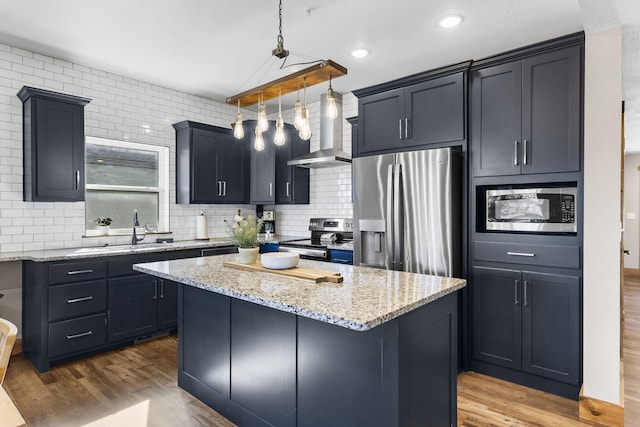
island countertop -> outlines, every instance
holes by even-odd
[[[224,295],[350,329],[360,331],[368,330],[467,286],[465,279],[451,278],[307,260],[301,260],[298,266],[341,273],[344,279],[341,283],[322,282],[318,283],[266,273],[242,271],[223,266],[224,261],[237,261],[237,254],[215,256],[136,264],[134,270]]]

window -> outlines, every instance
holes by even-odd
[[[86,236],[98,235],[95,218],[112,217],[111,234],[131,234],[133,213],[137,208],[141,227],[152,222],[157,225],[159,231],[167,231],[169,227],[168,209],[169,203],[169,149],[165,147],[91,137],[87,137],[85,146],[86,180],[85,206]]]

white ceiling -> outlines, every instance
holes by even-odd
[[[309,57],[331,59],[348,68],[348,75],[333,81],[334,90],[342,93],[434,68],[472,59],[478,59],[518,47],[583,30],[591,32],[617,25],[624,25],[624,90],[627,103],[627,145],[640,151],[640,8],[637,0],[395,0],[391,2],[364,0],[283,0],[283,33],[285,47],[292,52],[289,62],[297,62]],[[161,0],[147,1],[113,0],[106,2],[79,0],[0,0],[0,42],[14,46],[224,102],[226,97],[291,72],[276,72],[281,62],[270,55],[278,35],[278,0]],[[436,27],[438,17],[455,12],[466,18],[459,28],[447,30]],[[360,60],[350,57],[350,51],[358,46],[371,49],[371,55]],[[312,101],[327,88],[320,85],[308,91]],[[284,100],[289,106],[295,98],[291,95]]]

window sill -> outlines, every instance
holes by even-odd
[[[81,237],[83,238],[98,238],[117,237],[121,237],[132,236],[132,233],[111,233],[107,234],[95,235],[92,234],[88,235],[86,234]],[[171,230],[166,232],[152,232],[154,233],[149,232],[142,234],[138,234],[141,235],[147,236],[160,235],[168,235],[172,234]]]

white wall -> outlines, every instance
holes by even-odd
[[[640,154],[629,154],[624,156],[624,249],[630,251],[630,254],[624,254],[624,267],[636,269],[640,268],[640,228],[639,224],[640,220],[640,172],[637,167],[640,167]]]
[[[585,62],[584,155],[585,186],[584,195],[584,210],[585,214],[583,303],[584,376],[583,395],[621,405],[620,386],[620,272],[619,248],[620,240],[620,198],[621,138],[622,36],[621,27],[586,35]]]

